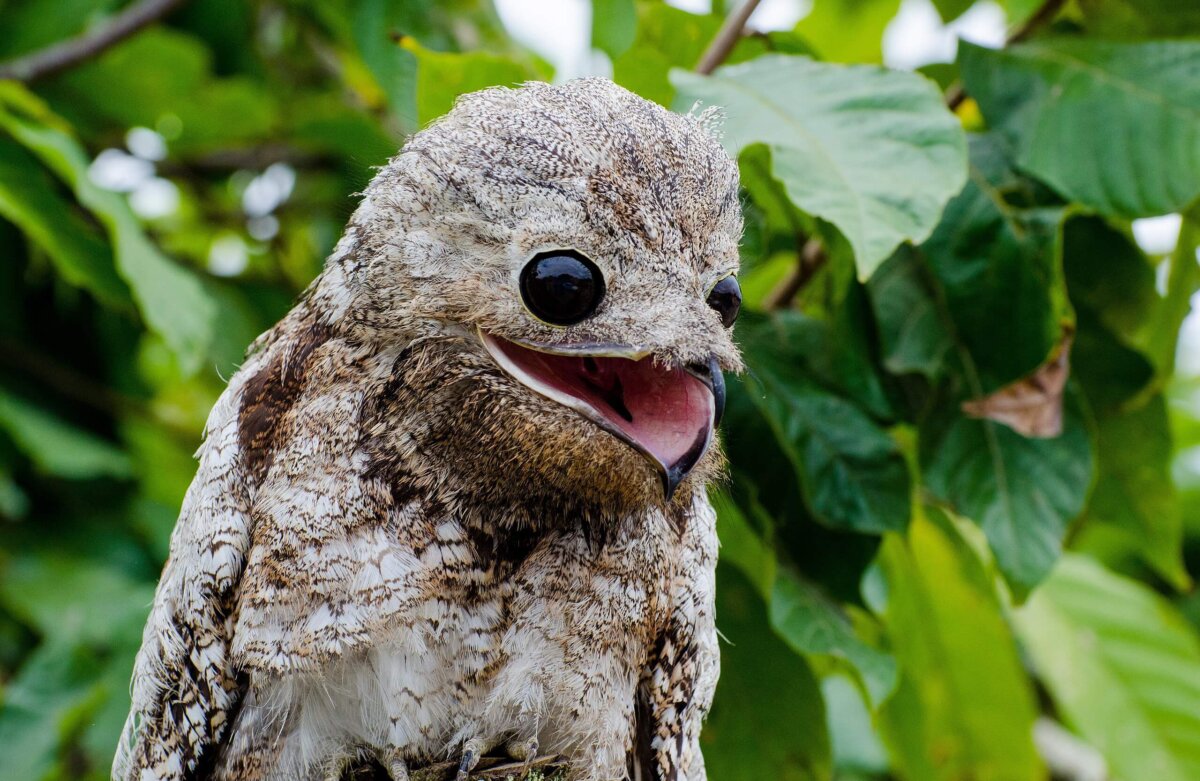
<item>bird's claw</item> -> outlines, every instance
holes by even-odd
[[[481,740],[473,739],[468,741],[464,744],[462,756],[455,781],[468,781],[471,772],[478,763],[485,749]]]
[[[525,740],[514,739],[505,745],[505,754],[515,760],[522,762],[521,778],[526,777],[529,773],[534,759],[538,756],[539,744],[536,736]]]

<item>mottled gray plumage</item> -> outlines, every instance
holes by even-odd
[[[488,90],[463,97],[450,114],[414,136],[373,181],[323,273],[285,319],[257,341],[212,412],[134,671],[133,710],[114,765],[114,779],[335,779],[354,758],[375,757],[399,779],[409,769],[479,751],[563,754],[580,780],[706,778],[697,736],[719,673],[712,589],[718,541],[704,486],[723,466],[717,447],[710,448],[668,501],[653,465],[625,441],[504,372],[481,340],[481,333],[550,349],[576,345],[624,345],[666,367],[716,363],[728,371],[741,368],[737,349],[705,296],[713,284],[736,269],[741,224],[736,171],[704,118],[672,114],[602,79]],[[521,267],[540,250],[575,248],[603,270],[608,291],[596,315],[568,328],[547,325],[526,312],[517,288]]]

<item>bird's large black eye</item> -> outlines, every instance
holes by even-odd
[[[707,302],[721,317],[723,325],[728,328],[733,325],[739,313],[742,300],[740,286],[735,276],[729,275],[717,282],[708,295]]]
[[[539,254],[526,264],[520,275],[520,288],[523,301],[532,314],[539,319],[555,325],[572,325],[585,319],[595,312],[605,293],[605,283],[601,271],[593,262],[575,252],[567,250],[557,250]]]

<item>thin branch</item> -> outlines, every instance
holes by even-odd
[[[722,26],[707,49],[703,54],[695,68],[696,72],[705,75],[711,74],[713,70],[725,61],[742,35],[747,21],[759,4],[760,0],[746,0],[741,6],[726,18]]]
[[[1026,21],[1010,34],[1006,40],[1006,45],[1011,45],[1019,43],[1027,39],[1037,30],[1053,21],[1066,4],[1066,0],[1046,0]]]
[[[1005,41],[1005,47],[1025,41],[1035,32],[1055,19],[1066,4],[1066,0],[1044,0],[1041,6],[1019,26],[1008,35]],[[967,96],[961,81],[956,81],[947,88],[945,95],[945,104],[952,111],[956,111],[965,100]]]
[[[27,83],[59,73],[98,55],[147,26],[160,19],[180,5],[185,0],[140,0],[130,5],[107,22],[77,37],[56,43],[27,55],[0,64],[0,80],[9,79]]]
[[[764,299],[763,306],[766,310],[771,311],[788,308],[799,293],[827,261],[828,256],[821,242],[815,238],[809,238],[802,246],[797,256],[797,261],[789,273]]]

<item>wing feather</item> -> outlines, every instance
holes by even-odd
[[[250,545],[249,489],[242,461],[238,432],[239,404],[244,377],[254,374],[249,364],[237,375],[216,404],[208,420],[204,444],[199,448],[199,469],[187,493],[171,541],[170,550],[134,666],[131,709],[115,758],[111,777],[116,781],[179,780],[200,778],[204,767],[213,761],[216,747],[239,699],[241,686],[229,663],[232,607]]]

